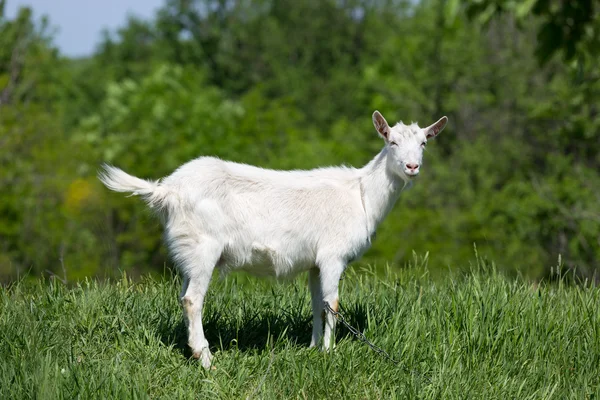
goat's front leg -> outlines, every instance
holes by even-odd
[[[323,335],[323,323],[324,315],[323,298],[321,290],[321,286],[319,269],[313,267],[309,272],[309,283],[313,316],[313,327],[310,347],[314,347],[318,345]]]
[[[339,310],[339,302],[338,291],[340,278],[345,268],[345,263],[338,261],[334,261],[323,264],[320,268],[320,280],[323,303],[328,303],[332,310],[336,312]],[[335,334],[336,316],[325,309],[325,327],[323,345],[323,350],[325,351],[332,350],[335,346]]]

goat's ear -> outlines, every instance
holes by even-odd
[[[449,119],[445,116],[441,118],[438,121],[431,125],[425,128],[424,129],[427,139],[434,138],[444,129]]]
[[[386,141],[389,140],[390,128],[387,122],[380,112],[376,110],[372,115],[373,123],[375,127],[378,132]]]

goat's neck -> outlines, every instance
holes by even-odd
[[[361,174],[360,180],[362,200],[367,219],[367,228],[371,236],[377,227],[394,205],[406,183],[400,177],[396,176],[389,171],[387,167],[387,155],[388,149],[386,147],[372,160],[360,170]]]

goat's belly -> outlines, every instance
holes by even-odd
[[[278,249],[257,243],[253,243],[250,249],[244,254],[230,255],[226,255],[225,262],[227,269],[242,270],[254,275],[261,276],[290,277],[307,270],[314,266],[314,261],[304,254],[286,254]]]

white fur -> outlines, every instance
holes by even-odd
[[[399,123],[391,129],[379,113],[375,112],[374,123],[387,144],[382,151],[363,168],[330,167],[306,171],[274,171],[204,156],[186,163],[161,181],[147,181],[132,176],[115,167],[107,166],[99,178],[110,189],[142,196],[151,207],[160,212],[163,218],[166,241],[184,279],[181,296],[189,337],[189,343],[194,355],[208,368],[212,361],[202,326],[202,305],[214,267],[224,271],[242,269],[258,275],[291,276],[302,271],[310,271],[309,278],[314,322],[311,346],[317,345],[321,338],[323,302],[327,302],[336,310],[338,306],[338,282],[347,264],[361,256],[369,247],[376,228],[391,208],[406,184],[419,170],[407,169],[406,164],[421,166],[423,142],[440,132],[447,121],[445,117],[430,127],[421,130],[416,124],[409,126]],[[327,313],[323,347],[327,349],[333,346],[334,315]]]

